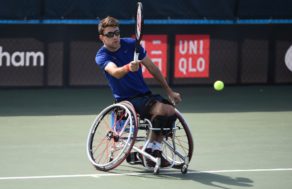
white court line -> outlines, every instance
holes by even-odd
[[[133,173],[125,173],[121,174],[115,173],[92,174],[85,174],[65,175],[57,175],[37,176],[27,176],[7,177],[0,177],[0,180],[20,180],[39,179],[46,179],[65,178],[74,178],[91,177],[96,178],[114,176],[137,176],[139,175],[154,174],[150,172],[144,173],[137,173],[131,172]],[[292,171],[292,168],[276,168],[272,169],[248,169],[228,170],[219,170],[199,171],[188,171],[187,175],[188,174],[193,174],[212,173],[227,173],[246,172],[266,172],[285,171]],[[165,175],[181,174],[179,173],[181,172],[163,172],[160,174]]]

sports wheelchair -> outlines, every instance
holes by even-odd
[[[193,154],[193,139],[189,127],[179,111],[175,108],[177,119],[173,126],[169,128],[153,128],[149,119],[140,119],[136,113],[132,104],[127,101],[123,101],[111,105],[102,110],[97,116],[94,121],[89,132],[87,140],[87,154],[90,161],[97,170],[106,171],[112,170],[121,164],[127,157],[133,154],[139,155],[142,164],[147,170],[151,170],[155,174],[159,174],[160,169],[170,168],[181,169],[182,174],[186,174],[188,170],[188,166]],[[165,134],[162,144],[162,157],[156,157],[145,151],[147,145],[150,141],[151,133],[158,129]],[[163,158],[169,162],[167,167],[161,167],[161,160]],[[151,167],[147,165],[147,159],[152,161],[155,165]]]

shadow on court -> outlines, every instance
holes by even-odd
[[[46,89],[0,89],[0,116],[22,116],[31,115],[35,116],[50,115],[92,115],[97,114],[104,108],[113,103],[113,97],[108,87],[101,87],[97,88],[92,88]],[[292,93],[292,85],[270,86],[228,86],[228,84],[222,92],[215,92],[211,86],[198,86],[180,87],[173,89],[182,94],[183,102],[176,107],[183,113],[192,113],[231,112],[284,111],[292,111],[292,105],[291,97]],[[151,87],[153,93],[164,94],[166,93],[160,88]]]
[[[172,180],[174,176],[175,177],[179,179],[186,180],[192,180],[200,183],[206,185],[220,188],[225,189],[233,188],[232,186],[248,187],[252,187],[253,186],[253,182],[252,180],[248,178],[238,177],[233,177],[222,175],[211,173],[194,173],[196,174],[189,173],[191,174],[183,175],[172,175]]]
[[[146,178],[148,177],[152,179],[160,179],[181,180],[192,180],[192,181],[200,183],[204,185],[220,188],[225,189],[230,189],[234,187],[234,186],[243,187],[253,187],[253,183],[254,183],[251,179],[242,177],[232,177],[218,174],[210,173],[189,173],[185,175],[183,175],[180,173],[175,173],[163,175],[165,174],[161,173],[160,175],[140,175],[141,177]]]
[[[152,179],[164,179],[162,180],[168,179],[174,181],[172,180],[177,180],[179,181],[184,180],[193,181],[205,185],[224,189],[228,189],[235,188],[232,186],[245,187],[253,187],[253,185],[254,181],[248,178],[240,177],[232,177],[224,175],[214,173],[198,172],[194,170],[190,170],[190,168],[188,173],[184,175],[180,172],[180,170],[171,169],[167,170],[161,170],[160,174],[158,175],[154,175],[151,171],[143,170],[145,169],[141,166],[132,166],[125,164],[123,164],[114,170],[110,171],[111,173],[130,175],[128,176],[138,177]],[[129,169],[131,170],[129,174]]]

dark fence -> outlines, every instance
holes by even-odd
[[[157,0],[153,1],[149,0],[141,0],[144,6],[146,19],[200,19],[204,18],[209,19],[216,19],[261,18],[269,19],[282,18],[292,18],[292,0]],[[136,1],[130,0],[48,0],[0,0],[0,19],[85,19],[91,19],[102,18],[110,14],[120,19],[128,19],[133,18],[135,13]]]
[[[284,59],[287,51],[292,44],[291,36],[292,30],[292,25],[287,24],[267,25],[247,25],[238,24],[234,25],[146,25],[143,44],[154,62],[162,71],[169,82],[173,85],[198,84],[210,84],[219,78],[228,84],[267,84],[292,83],[292,72],[287,69]],[[101,44],[99,40],[96,25],[22,25],[0,25],[0,87],[16,87],[34,86],[39,87],[70,86],[100,86],[107,85],[103,75],[99,70],[94,61],[95,55]],[[133,25],[121,25],[122,36],[133,36]],[[143,72],[148,83],[156,84],[147,72]]]

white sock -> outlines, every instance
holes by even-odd
[[[153,144],[154,143],[150,142],[148,143],[146,148],[148,148],[152,149],[153,148]]]
[[[152,151],[153,151],[157,150],[162,151],[162,144],[158,142],[153,142]]]
[[[153,150],[151,151],[157,150],[162,151],[162,144],[156,141],[152,142],[150,142],[148,143],[146,148],[149,148]]]

